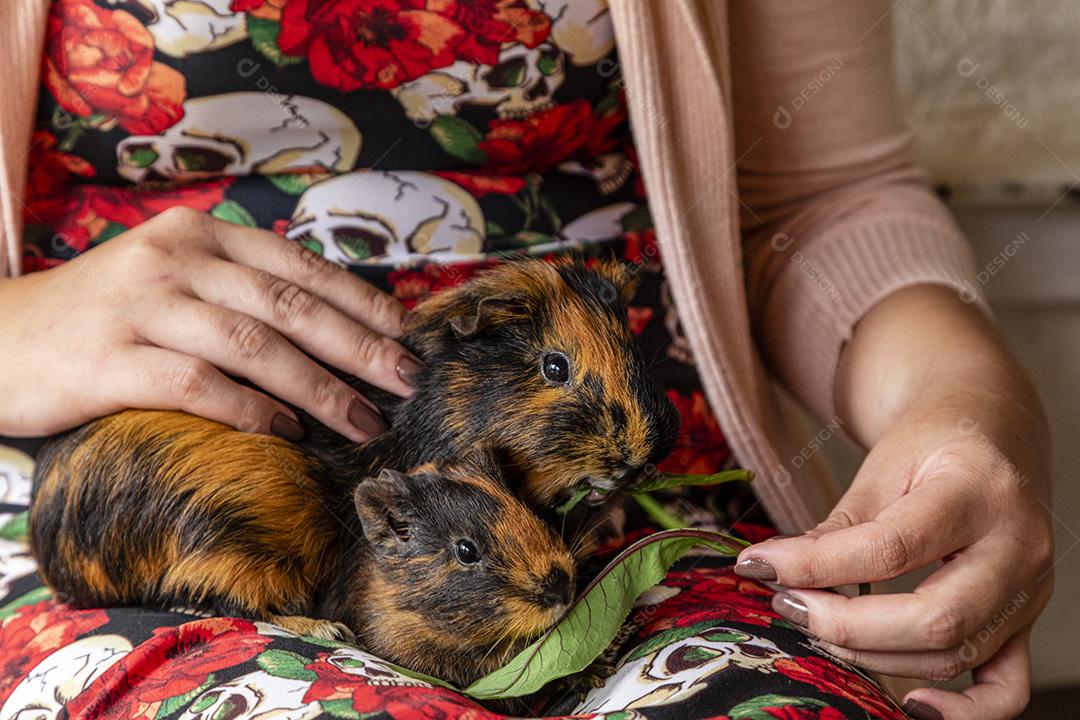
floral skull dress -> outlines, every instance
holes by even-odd
[[[701,388],[666,281],[627,122],[613,29],[602,0],[57,0],[50,13],[27,197],[24,271],[47,270],[174,206],[188,206],[234,223],[273,230],[349,269],[411,305],[510,255],[619,257],[643,280],[629,311],[631,326],[683,420],[679,440],[662,471],[712,473],[735,463]],[[17,449],[0,447],[0,720],[42,718],[390,718],[443,720],[504,717],[457,693],[406,676],[355,646],[295,636],[266,623],[139,608],[75,609],[56,602],[38,579],[25,542],[32,459]],[[901,711],[865,673],[831,658],[770,608],[771,589],[734,575],[728,562],[702,555],[687,559],[637,602],[616,643],[584,676],[558,683],[513,708],[518,715],[769,719],[903,718]],[[757,541],[774,533],[747,489],[727,489],[674,499],[700,523]],[[644,521],[630,518],[624,541],[649,531]]]

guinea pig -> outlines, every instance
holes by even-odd
[[[283,440],[237,432],[206,420],[177,413],[134,411],[111,416],[76,431],[64,446],[65,462],[47,462],[36,483],[29,518],[30,541],[44,579],[61,599],[81,607],[140,605],[159,608],[181,606],[271,622],[302,634],[344,638],[353,632],[362,646],[391,661],[463,686],[496,668],[557,620],[572,600],[576,563],[562,539],[505,486],[494,454],[478,449],[460,461],[422,465],[407,474],[387,469],[350,487],[329,480],[322,463]]]
[[[402,342],[426,362],[414,395],[404,400],[350,380],[376,402],[389,421],[391,430],[362,446],[352,445],[305,414],[302,419],[310,431],[300,445],[324,461],[336,477],[362,477],[381,467],[411,467],[429,461],[455,458],[477,445],[498,447],[523,483],[522,495],[538,507],[548,507],[558,498],[584,486],[606,491],[626,486],[671,451],[679,426],[677,410],[650,376],[627,320],[627,305],[634,292],[635,281],[628,267],[615,261],[600,262],[520,260],[499,265],[423,301],[414,310]]]

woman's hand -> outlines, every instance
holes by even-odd
[[[931,686],[909,692],[904,708],[914,717],[991,720],[1016,717],[1027,703],[1029,692],[1029,637],[1034,621],[1049,599],[1053,585],[1053,545],[1048,500],[1049,455],[1046,422],[1030,384],[977,312],[943,289],[922,287],[903,291],[883,302],[864,319],[845,353],[838,378],[840,413],[849,433],[872,448],[850,487],[829,518],[807,535],[772,540],[743,551],[736,569],[740,574],[774,581],[790,589],[774,596],[775,609],[822,640],[837,657],[885,674],[944,681],[973,669],[974,686],[960,694]],[[815,588],[887,580],[940,561],[941,566],[911,593],[849,597]]]
[[[374,406],[308,356],[312,356],[397,395],[408,395],[420,364],[393,338],[400,335],[403,308],[397,301],[303,247],[270,232],[231,225],[190,209],[174,208],[55,269],[0,282],[0,346],[6,350],[0,377],[0,434],[24,436],[57,432],[124,408],[176,409],[207,417],[241,429],[298,439],[303,433],[294,413],[282,402],[231,380],[227,375],[242,377],[275,396],[304,410],[352,440],[362,442],[386,428]]]

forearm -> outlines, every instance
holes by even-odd
[[[961,431],[978,431],[998,441],[1011,437],[1027,437],[1024,454],[1043,459],[1048,453],[1048,431],[1043,409],[1031,382],[1003,342],[994,326],[976,306],[965,302],[953,291],[939,286],[918,285],[895,292],[877,305],[859,322],[853,336],[841,354],[835,385],[837,410],[850,436],[870,448],[902,417],[911,413],[953,413],[963,418]],[[1021,433],[1019,427],[1034,431]]]

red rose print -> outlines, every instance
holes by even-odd
[[[732,532],[752,544],[758,543],[777,535],[778,531],[774,528],[770,526],[747,522],[736,522],[731,527]]]
[[[763,712],[770,716],[779,720],[844,720],[845,716],[839,711],[832,707],[812,708],[792,706],[772,707],[761,708]]]
[[[282,10],[289,0],[233,0],[230,7],[231,11],[235,13],[240,12],[245,12],[249,15],[263,19],[275,21],[279,21],[281,16]]]
[[[596,121],[588,101],[582,99],[533,114],[524,119],[498,119],[490,121],[488,134],[476,146],[488,156],[482,171],[510,175],[521,175],[532,172],[543,174],[564,161],[583,155],[589,144]]]
[[[479,263],[446,265],[430,263],[419,269],[397,270],[390,272],[387,277],[387,282],[393,289],[392,294],[408,308],[414,307],[418,302],[444,289],[461,284],[479,270],[497,264],[491,260]]]
[[[5,701],[27,672],[55,651],[73,642],[83,635],[105,624],[109,620],[104,610],[75,610],[52,600],[47,600],[21,608],[16,614],[6,619],[0,627],[0,706]]]
[[[436,171],[435,174],[464,188],[476,198],[481,198],[491,193],[512,195],[517,193],[525,187],[527,181],[521,177],[450,171]]]
[[[95,175],[95,170],[91,164],[82,158],[56,150],[57,139],[47,130],[38,130],[33,133],[28,165],[29,169],[25,208],[28,222],[42,222],[43,217],[55,217],[71,210],[71,198],[65,198],[63,190],[75,177],[90,178]]]
[[[655,229],[650,228],[642,231],[629,231],[624,233],[624,259],[634,264],[659,263],[660,259],[659,248],[656,237]]]
[[[183,115],[185,80],[183,75],[166,65],[153,60],[153,37],[142,23],[125,11],[100,8],[90,0],[57,0],[51,7],[46,35],[49,40],[44,57],[43,73],[45,85],[58,103],[75,116],[85,118],[94,116],[94,125],[106,128],[116,124],[132,134],[157,134],[175,124]]]
[[[320,83],[342,91],[352,91],[364,88],[389,89],[425,74],[432,69],[451,65],[456,59],[455,50],[465,37],[465,30],[450,18],[425,9],[422,0],[293,0],[284,7],[278,45],[287,54],[307,57],[313,77]]]
[[[105,672],[67,705],[71,720],[92,718],[105,720],[111,718],[154,717],[159,703],[170,698],[188,693],[202,685],[211,673],[247,662],[261,653],[272,640],[260,634],[251,621],[229,618],[210,618],[185,623],[179,626],[155,629],[153,637],[138,645],[134,650]]]
[[[758,583],[735,576],[730,568],[692,570],[681,573],[670,573],[663,583],[667,587],[681,588],[680,594],[666,600],[651,611],[645,628],[651,635],[674,628],[691,626],[706,621],[731,621],[766,627],[772,625],[780,616],[772,610],[770,602],[773,593]]]
[[[730,457],[730,452],[720,427],[711,410],[703,393],[697,390],[693,391],[687,396],[671,388],[667,394],[678,410],[681,420],[681,426],[675,449],[657,468],[664,472],[698,474],[708,474],[720,471]]]
[[[444,688],[397,685],[370,685],[363,675],[349,673],[328,661],[329,654],[322,653],[306,668],[316,673],[318,679],[312,684],[303,698],[304,702],[327,700],[351,699],[353,708],[363,717],[368,714],[383,713],[395,720],[452,720],[460,718],[471,720],[500,720],[503,716],[486,711],[479,705],[458,694]]]
[[[823,658],[809,656],[798,658],[782,658],[774,661],[774,667],[786,676],[794,680],[811,685],[826,693],[843,697],[864,710],[876,718],[885,718],[889,720],[904,720],[905,714],[897,708],[881,690],[859,675]]]
[[[638,334],[642,333],[654,316],[654,310],[650,307],[642,307],[632,306],[628,308],[628,318],[631,330],[634,334]]]
[[[457,58],[473,63],[491,65],[497,64],[502,44],[517,42],[531,48],[535,47],[549,36],[551,25],[549,18],[541,12],[529,8],[523,0],[427,0],[426,8],[452,19],[464,28],[465,36],[456,51]]]
[[[166,190],[143,190],[125,187],[86,185],[68,186],[60,198],[54,199],[37,221],[49,225],[65,243],[77,252],[83,252],[112,224],[128,229],[137,226],[171,206],[182,206],[206,212],[221,202],[235,178],[223,178],[209,182],[171,187]]]

